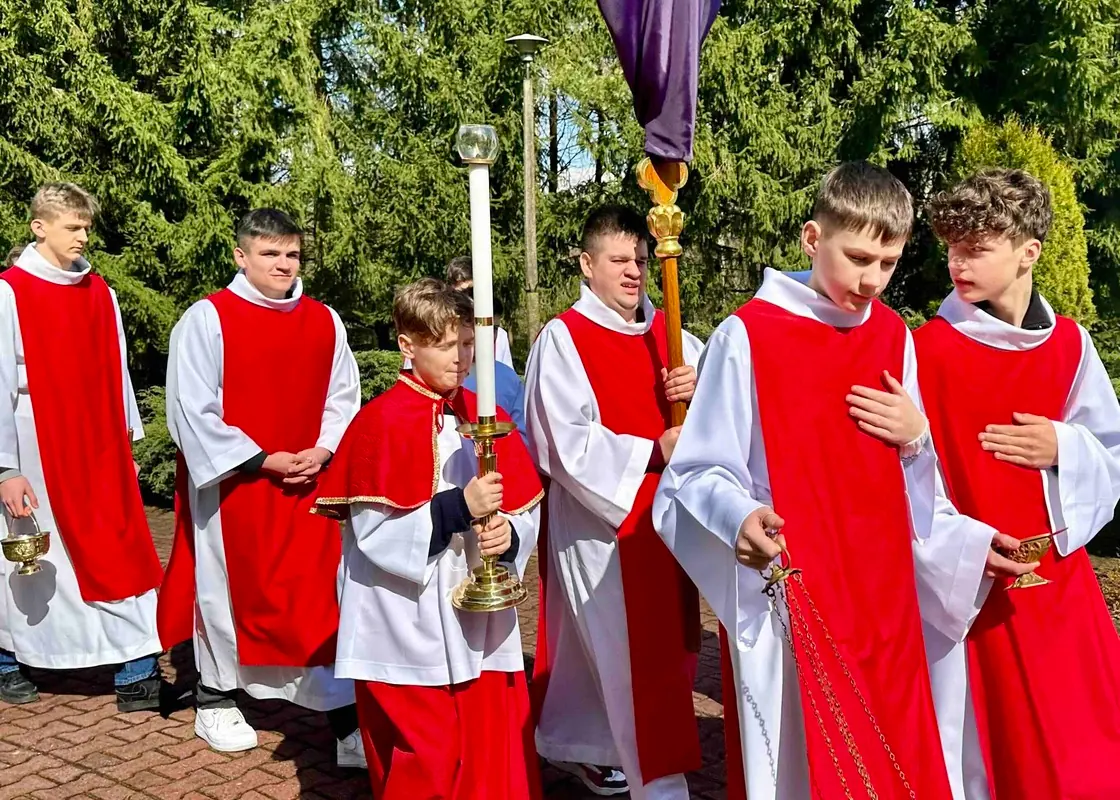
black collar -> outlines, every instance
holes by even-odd
[[[1040,295],[1036,289],[1032,289],[1030,300],[1020,328],[1024,330],[1046,330],[1052,326],[1052,322],[1043,303]],[[990,314],[991,305],[987,300],[974,304],[977,308]]]

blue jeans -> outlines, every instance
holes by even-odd
[[[158,656],[153,655],[138,658],[120,665],[114,677],[114,687],[122,687],[159,676]],[[20,666],[13,653],[0,648],[0,675],[9,674],[18,670]]]

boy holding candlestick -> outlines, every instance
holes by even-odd
[[[493,372],[480,363],[479,396],[461,388],[475,352],[475,323],[470,298],[439,280],[425,279],[398,290],[393,313],[400,349],[413,363],[412,371],[402,371],[397,384],[363,408],[348,430],[319,492],[317,512],[343,519],[344,575],[336,674],[356,681],[359,715],[375,799],[520,800],[542,796],[536,754],[533,745],[519,629],[515,608],[489,613],[461,612],[452,607],[451,594],[485,555],[494,556],[521,575],[535,543],[541,485],[520,437],[510,435],[495,442],[498,471],[479,477],[474,443],[457,433],[458,424],[488,417],[509,418],[494,405]]]

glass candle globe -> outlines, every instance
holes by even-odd
[[[491,164],[495,161],[498,151],[498,137],[494,127],[487,125],[477,125],[470,124],[460,126],[457,136],[456,147],[461,159],[466,163]]]

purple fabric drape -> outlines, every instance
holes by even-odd
[[[719,12],[720,0],[598,0],[598,4],[610,31],[625,75],[632,91],[636,114],[646,133],[645,151],[651,156],[665,160],[691,161],[696,112],[700,46]]]

